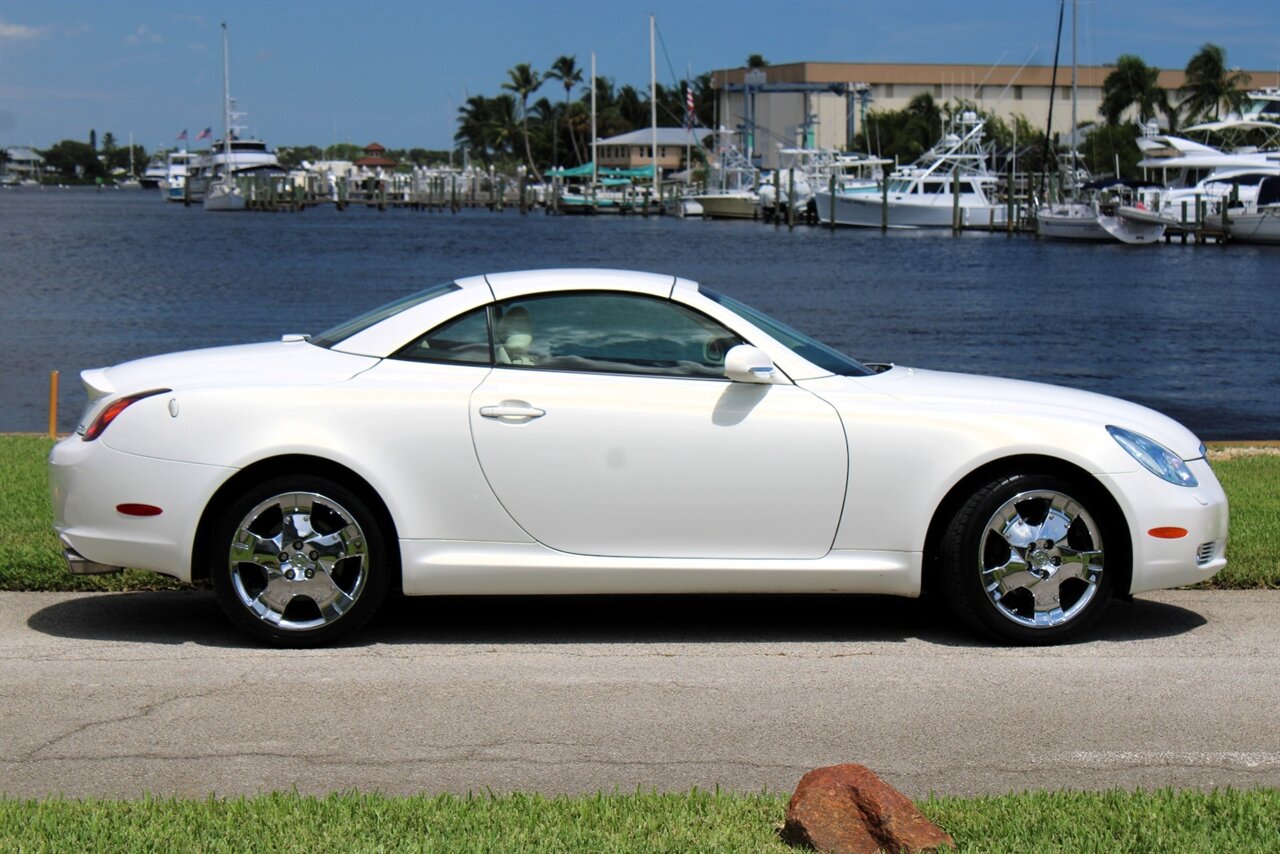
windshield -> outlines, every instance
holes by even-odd
[[[736,300],[706,288],[699,287],[699,292],[751,322],[773,338],[807,361],[835,375],[848,376],[869,376],[875,372],[857,361],[822,343]]]
[[[460,290],[459,286],[453,283],[444,283],[388,303],[329,329],[310,339],[310,343],[323,347],[329,348],[383,320],[412,307],[453,291]]]

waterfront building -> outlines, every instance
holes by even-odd
[[[5,177],[16,183],[25,180],[39,180],[44,162],[43,157],[33,149],[28,147],[13,147],[4,149],[7,156],[3,168]]]
[[[713,71],[712,86],[716,93],[718,123],[729,129],[755,130],[744,142],[759,167],[770,169],[778,166],[778,148],[809,147],[848,150],[855,135],[862,131],[867,110],[903,110],[917,94],[929,93],[938,104],[965,100],[1006,120],[1021,114],[1036,129],[1047,126],[1053,66],[1036,66],[810,62],[795,62],[756,69],[738,68]],[[1102,86],[1113,66],[1079,66],[1076,70],[1078,97],[1078,122],[1101,121]],[[1058,66],[1052,131],[1067,139],[1071,129],[1071,65],[1065,64]],[[1174,97],[1186,78],[1183,70],[1161,70],[1157,83]],[[1251,71],[1251,89],[1278,83],[1277,71]]]
[[[647,167],[653,163],[653,150],[654,132],[650,127],[598,140],[596,146],[596,154],[601,168],[616,168],[631,169]],[[663,171],[679,170],[688,166],[684,161],[686,151],[691,145],[694,149],[713,132],[709,129],[698,127],[688,129],[681,127],[657,127],[658,168]]]

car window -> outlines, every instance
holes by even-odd
[[[850,376],[868,376],[874,374],[873,370],[844,354],[794,329],[743,303],[707,288],[700,287],[699,292],[749,321],[783,345],[812,364],[835,375]]]
[[[480,308],[445,323],[411,342],[392,355],[390,358],[434,362],[455,362],[486,365],[492,362],[487,309]]]
[[[459,286],[453,283],[444,283],[388,303],[325,331],[310,339],[310,343],[323,347],[329,348],[385,319],[393,316],[407,309],[447,293],[460,290]]]
[[[556,370],[640,374],[723,379],[723,360],[729,348],[743,342],[739,336],[704,315],[665,299],[631,294],[583,292],[516,299],[496,305],[493,313],[495,362],[500,366],[531,367]]]

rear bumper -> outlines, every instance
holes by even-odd
[[[195,533],[207,503],[217,488],[234,473],[234,469],[158,459],[116,451],[100,441],[86,442],[74,435],[55,445],[50,454],[48,469],[55,531],[61,542],[70,572],[77,574],[103,574],[125,567],[154,571],[189,582]],[[163,509],[159,515],[141,517],[121,513],[120,506],[133,503],[148,504]]]

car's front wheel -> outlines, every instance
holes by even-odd
[[[264,641],[283,646],[312,646],[329,642],[364,625],[385,598],[388,584],[387,548],[376,518],[359,496],[338,482],[319,477],[298,475],[272,478],[248,490],[229,505],[214,528],[209,570],[212,585],[221,606],[234,623]]]
[[[1122,527],[1115,524],[1113,511],[1095,490],[1045,473],[1000,477],[974,492],[953,517],[942,540],[942,591],[955,614],[972,628],[1020,644],[1044,644],[1065,641],[1097,621],[1110,598],[1115,573],[1107,568],[1108,545],[1119,555]]]

